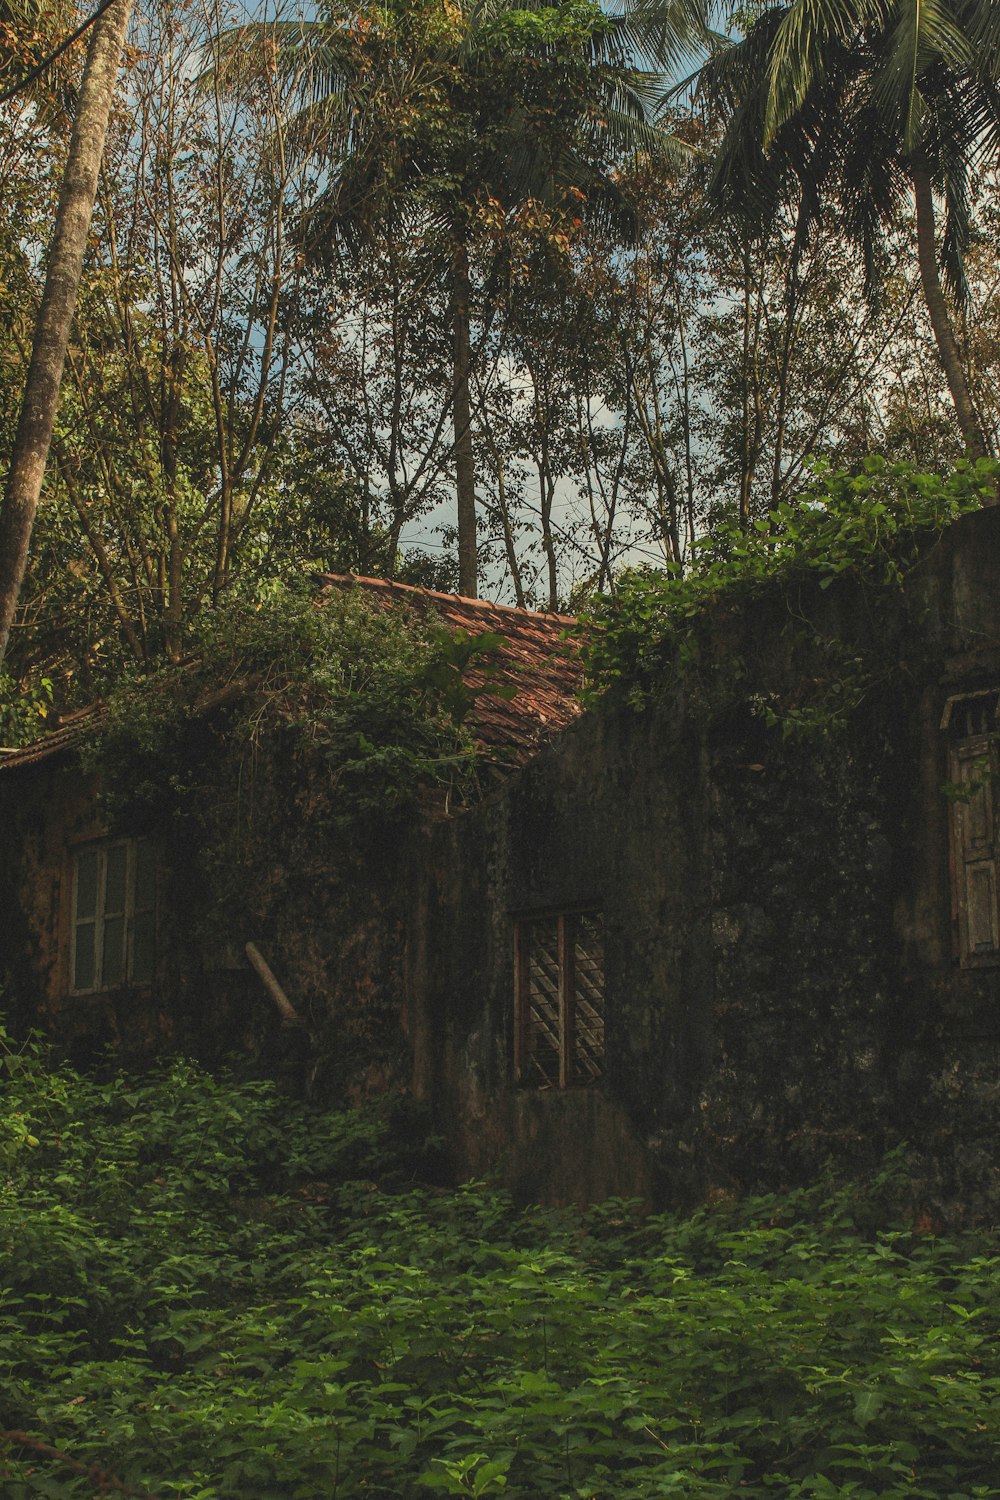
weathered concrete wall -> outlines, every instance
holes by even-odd
[[[409,1083],[409,1055],[401,1020],[402,958],[400,881],[405,880],[405,863],[371,845],[332,847],[318,836],[281,764],[264,766],[255,789],[254,817],[268,829],[264,845],[248,840],[242,859],[208,844],[202,825],[167,813],[114,820],[103,813],[97,780],[83,774],[70,754],[0,774],[0,813],[6,838],[0,881],[0,1006],[18,1032],[40,1026],[62,1052],[81,1064],[95,1062],[110,1050],[126,1065],[144,1066],[161,1053],[187,1054],[214,1066],[225,1061],[287,1074],[294,1084],[343,1100]],[[151,837],[157,852],[156,966],[153,982],[85,994],[70,993],[73,857],[81,845],[110,836]],[[244,955],[248,940],[258,945],[306,1024],[305,1032],[282,1027],[277,1011]],[[223,797],[217,810],[223,822],[237,813]]]
[[[665,667],[664,692],[640,714],[622,705],[587,717],[488,803],[439,829],[411,926],[409,971],[417,1090],[437,1104],[460,1171],[499,1171],[524,1195],[571,1199],[609,1192],[651,1194],[658,1202],[808,1179],[830,1159],[842,1170],[866,1170],[901,1139],[913,1143],[925,1201],[975,1206],[999,1196],[993,1140],[1000,1043],[1000,969],[960,970],[953,938],[948,869],[947,746],[938,726],[947,695],[1000,681],[1000,512],[990,510],[956,526],[913,577],[907,596],[875,616],[854,583],[766,602],[712,623],[695,662]],[[512,1083],[515,916],[576,905],[603,912],[606,936],[607,1072],[601,1088],[538,1092]],[[788,702],[833,666],[876,648],[883,665],[845,729],[787,739],[760,715],[761,699],[780,691]]]

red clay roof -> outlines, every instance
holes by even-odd
[[[477,698],[467,722],[479,745],[503,764],[519,764],[532,757],[545,742],[573,722],[583,711],[576,695],[583,675],[577,645],[563,637],[576,622],[572,617],[554,613],[542,613],[383,580],[351,575],[323,575],[319,580],[325,588],[362,588],[370,599],[389,609],[403,604],[423,614],[432,613],[441,623],[477,635],[490,631],[505,638],[485,666],[472,664],[463,675],[469,688],[482,687],[488,678],[498,686],[513,687],[517,694],[508,700],[485,693]]]
[[[401,604],[475,636],[490,631],[505,638],[486,666],[473,663],[463,675],[470,688],[482,687],[486,680],[516,688],[516,696],[507,701],[487,693],[477,698],[467,722],[479,745],[499,763],[509,765],[525,762],[549,739],[573,722],[583,712],[576,696],[582,674],[577,646],[562,637],[575,622],[570,616],[529,611],[407,585],[352,575],[321,575],[318,580],[323,590],[334,588],[361,588],[370,600],[389,609]],[[27,747],[0,752],[0,772],[37,764],[74,748],[102,710],[100,703],[61,718],[59,727]]]
[[[32,765],[69,750],[79,743],[87,729],[103,712],[102,705],[96,704],[61,717],[59,726],[28,746],[9,750],[0,748],[0,773],[8,769]]]

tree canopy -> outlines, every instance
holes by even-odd
[[[277,578],[347,568],[571,610],[640,567],[688,569],[696,541],[733,522],[742,529],[807,493],[812,455],[858,473],[871,452],[943,475],[962,453],[996,453],[1000,436],[1000,288],[996,275],[999,33],[991,7],[977,3],[758,1],[727,14],[699,0],[642,0],[607,13],[590,0],[331,6],[249,24],[224,0],[172,0],[136,12],[100,180],[44,490],[10,645],[8,693],[36,709],[13,716],[23,729],[41,707],[89,700],[122,671],[144,671],[197,647],[213,611],[253,599]],[[10,453],[67,141],[66,115],[24,90],[0,107],[0,469]],[[45,10],[45,45],[56,45],[76,22]],[[3,35],[37,55],[42,32],[9,29]],[[66,53],[71,95],[83,50]],[[701,56],[687,91],[676,81]]]
[[[939,260],[956,303],[964,305],[968,296],[965,262],[970,233],[970,195],[975,174],[996,160],[1000,139],[1000,91],[988,52],[978,44],[991,7],[979,0],[952,6],[913,0],[871,0],[819,7],[793,2],[762,5],[745,38],[719,49],[699,74],[699,93],[724,116],[725,129],[714,164],[711,190],[718,203],[753,234],[792,198],[797,204],[796,236],[802,240],[828,204],[835,208],[845,233],[863,254],[867,292],[873,296],[883,280],[881,251],[888,233],[902,223],[913,203],[916,247],[924,295],[965,445],[974,457],[985,454],[986,439],[974,405],[938,267]],[[946,208],[941,245],[936,244],[935,196]]]
[[[492,302],[498,303],[509,284],[512,263],[545,245],[565,255],[586,218],[614,234],[634,238],[637,216],[617,169],[625,157],[639,150],[660,154],[668,140],[652,123],[653,80],[630,59],[628,25],[602,11],[596,0],[508,0],[488,5],[399,0],[387,5],[348,10],[329,4],[314,22],[242,27],[225,38],[225,74],[268,65],[294,80],[300,109],[290,126],[289,145],[322,163],[323,182],[302,223],[304,252],[312,260],[334,266],[342,253],[363,257],[383,238],[408,241],[428,282],[444,284],[453,350],[452,411],[457,492],[459,587],[467,596],[477,593],[476,484],[471,390],[471,261],[478,259]]]

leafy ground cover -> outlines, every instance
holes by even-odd
[[[0,1089],[0,1491],[7,1500],[128,1491],[187,1500],[337,1500],[441,1494],[520,1497],[949,1497],[1000,1496],[1000,1310],[997,1236],[983,1232],[945,1239],[885,1224],[886,1183],[709,1206],[689,1217],[642,1216],[632,1204],[610,1203],[581,1214],[515,1206],[483,1183],[450,1190],[417,1184],[419,1122],[400,1100],[355,1114],[319,1114],[264,1083],[210,1077],[181,1062],[154,1078],[88,1077],[46,1068],[40,1048],[5,1045]]]

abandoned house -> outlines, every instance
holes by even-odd
[[[705,620],[695,654],[664,659],[661,678],[642,703],[615,691],[585,713],[576,696],[580,670],[560,619],[363,579],[351,585],[385,609],[419,603],[452,628],[503,635],[497,670],[516,696],[478,696],[470,727],[501,769],[464,808],[423,808],[386,838],[333,839],[314,831],[309,802],[276,773],[264,789],[277,808],[266,882],[244,901],[216,887],[219,872],[163,818],[133,828],[102,823],[94,780],[79,766],[80,721],[70,721],[37,745],[2,756],[0,795],[7,846],[1,891],[3,984],[14,1025],[41,1024],[71,1052],[109,1043],[130,1059],[174,1048],[210,1059],[240,1051],[268,1064],[293,1049],[245,951],[251,942],[305,1023],[297,1065],[319,1097],[352,1098],[377,1089],[410,1089],[431,1106],[458,1175],[496,1174],[522,1196],[565,1201],[634,1193],[659,1203],[811,1179],[825,1164],[865,1172],[902,1140],[919,1166],[921,1199],[978,1211],[1000,1200],[995,1128],[1000,1086],[1000,960],[994,768],[1000,731],[1000,508],[958,521],[911,572],[897,598],[877,612],[853,579],[756,600]],[[831,683],[850,707],[816,730],[803,729],[802,704],[830,701]]]

